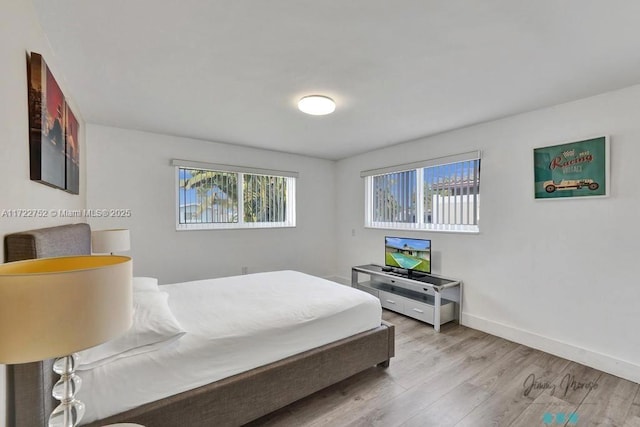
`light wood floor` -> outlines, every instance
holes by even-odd
[[[385,310],[383,317],[396,325],[396,354],[388,369],[373,368],[251,423],[251,427],[264,426],[466,426],[470,427],[501,426],[611,426],[640,427],[640,385],[567,360],[471,329],[454,324],[446,324],[438,335],[430,326]],[[527,392],[526,386],[532,382],[534,376],[537,386]]]

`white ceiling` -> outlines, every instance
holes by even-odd
[[[392,144],[640,83],[640,0],[552,0],[520,1],[508,0],[262,0],[33,0],[54,52],[65,87],[87,122],[257,147],[331,159],[338,159]],[[337,100],[337,112],[328,116],[308,116],[295,109],[299,97],[319,92]]]

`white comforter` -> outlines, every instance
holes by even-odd
[[[88,371],[79,372],[84,382],[78,398],[86,403],[86,413],[82,422],[90,422],[257,367],[379,326],[381,319],[381,308],[378,300],[369,294],[316,277],[293,271],[281,271],[190,282],[161,286],[161,290],[169,293],[170,308],[186,333],[182,338],[157,351],[121,359]]]

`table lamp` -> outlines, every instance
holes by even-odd
[[[92,231],[91,235],[92,243],[92,253],[109,253],[113,255],[114,252],[122,252],[130,250],[130,233],[128,229],[107,229],[105,230],[100,230]]]
[[[73,256],[67,257],[37,259],[0,264],[0,363],[7,364],[34,362],[56,357],[53,370],[62,377],[53,387],[52,396],[61,402],[49,417],[49,427],[76,427],[84,413],[84,404],[74,398],[82,380],[75,374],[76,356],[72,353],[92,347],[119,336],[130,328],[133,314],[131,258],[122,256]]]

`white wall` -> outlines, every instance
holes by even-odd
[[[43,55],[66,96],[70,98],[73,94],[66,89],[64,77],[43,33],[30,1],[9,0],[0,2],[0,50],[1,66],[0,91],[0,117],[2,165],[0,169],[0,214],[3,209],[81,209],[85,207],[84,126],[81,115],[81,110],[74,105],[71,99],[71,104],[81,124],[80,146],[81,168],[80,195],[72,195],[29,180],[29,149],[26,54],[33,51]],[[0,237],[12,232],[81,221],[69,219],[51,218],[9,218],[0,216]],[[5,368],[0,364],[0,426],[6,425],[6,391]],[[4,261],[4,246],[0,244],[0,258]]]
[[[164,283],[241,274],[241,266],[247,266],[249,272],[289,269],[294,269],[326,277],[335,271],[334,244],[335,217],[334,198],[334,174],[335,162],[231,145],[94,125],[89,125],[87,130],[89,175],[88,182],[88,208],[115,208],[132,209],[132,218],[93,219],[89,221],[93,229],[122,227],[131,229],[134,274],[156,276]],[[281,170],[297,171],[300,175],[297,181],[297,227],[280,229],[175,231],[175,169],[169,162],[175,158],[179,159]]]
[[[638,334],[640,290],[637,278],[640,198],[638,163],[640,156],[640,86],[630,88],[558,106],[466,128],[372,152],[337,162],[337,181],[341,185],[336,205],[338,217],[338,275],[347,278],[352,265],[371,262],[383,263],[383,235],[390,234],[432,238],[434,272],[462,279],[464,283],[463,324],[557,354],[636,381],[640,381],[640,338]],[[407,233],[363,228],[364,184],[358,173],[363,170],[475,150],[483,150],[481,179],[482,200],[480,234],[472,235],[420,232]],[[535,201],[533,197],[533,148],[578,140],[597,135],[609,135],[611,139],[612,197],[594,199]]]

